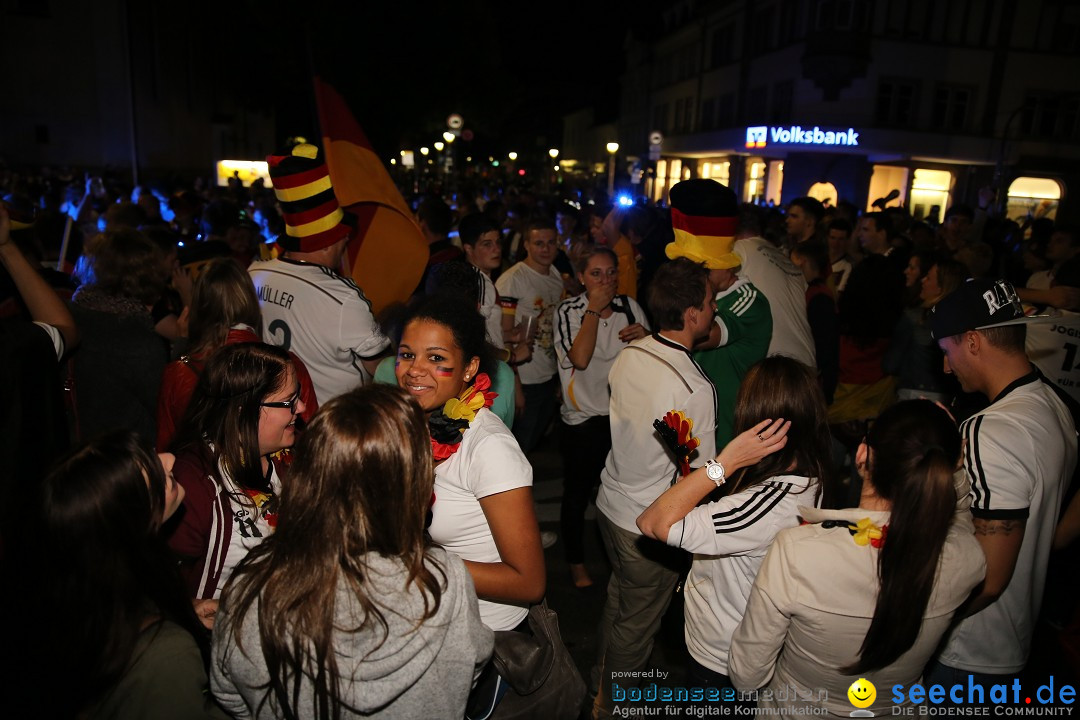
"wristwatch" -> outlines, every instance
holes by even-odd
[[[714,482],[717,487],[724,485],[726,481],[726,474],[723,465],[718,461],[711,459],[706,461],[705,468],[707,476]]]

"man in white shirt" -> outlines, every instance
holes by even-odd
[[[277,243],[286,252],[277,259],[253,263],[249,269],[262,309],[264,341],[295,352],[307,366],[320,404],[369,381],[390,343],[374,320],[370,304],[360,288],[348,277],[339,273],[351,230],[337,202],[321,152],[314,145],[295,145],[290,155],[268,157],[272,182],[286,222],[286,232]]]
[[[1033,630],[1040,609],[1048,560],[1061,503],[1077,459],[1077,434],[1072,415],[1053,387],[1032,366],[1023,348],[1027,321],[1013,287],[1007,281],[970,280],[936,304],[931,319],[932,334],[945,355],[945,370],[956,375],[964,391],[983,393],[992,403],[960,425],[966,448],[963,470],[971,483],[971,507],[976,537],[986,557],[986,577],[976,596],[961,611],[966,617],[955,627],[937,661],[927,674],[926,685],[968,683],[969,675],[989,689],[992,684],[1008,683],[1024,669],[1030,653]]]
[[[612,448],[601,476],[601,488],[597,497],[598,523],[612,569],[601,627],[601,641],[593,680],[600,683],[594,706],[594,717],[610,717],[613,707],[611,696],[612,673],[633,673],[644,669],[679,575],[679,552],[639,534],[636,518],[675,481],[679,466],[654,431],[652,423],[674,409],[681,411],[693,421],[693,435],[701,439],[696,458],[712,458],[715,454],[716,395],[711,381],[693,359],[690,350],[697,341],[708,336],[713,323],[715,305],[708,269],[684,257],[662,265],[649,288],[649,307],[660,332],[631,343],[619,353],[609,375]]]
[[[503,303],[515,309],[515,324],[520,324],[527,318],[532,318],[532,359],[515,366],[521,382],[525,400],[524,409],[515,415],[513,431],[524,453],[528,453],[538,444],[551,421],[557,408],[558,377],[553,338],[553,318],[555,307],[563,297],[563,283],[561,275],[553,266],[557,251],[557,231],[551,219],[533,219],[526,227],[525,238],[526,258],[505,271],[497,280],[496,287]]]

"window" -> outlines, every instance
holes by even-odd
[[[814,21],[816,30],[832,30],[851,31],[864,30],[868,28],[869,11],[867,5],[867,0],[820,0],[817,5]]]
[[[921,168],[914,170],[914,175],[911,192],[911,205],[913,217],[918,220],[926,220],[932,223],[940,222],[943,210],[948,207],[953,178],[952,173],[947,171]]]
[[[736,98],[735,93],[727,93],[719,97],[716,108],[716,128],[727,128],[735,125],[735,114]]]
[[[668,105],[665,103],[655,106],[653,117],[653,127],[662,134],[666,134],[668,129],[667,121],[668,113]]]
[[[755,11],[751,20],[751,54],[765,53],[773,49],[774,45],[773,35],[774,11],[772,7],[765,7]]]
[[[699,129],[703,131],[711,130],[716,127],[716,98],[708,98],[702,102],[699,123]]]
[[[797,0],[782,0],[779,9],[778,34],[777,43],[779,47],[783,47],[795,41],[800,35],[799,18],[800,6]]]
[[[875,120],[879,125],[910,126],[915,124],[917,117],[918,82],[913,80],[893,78],[883,78],[879,84],[875,113]]]
[[[1080,52],[1080,7],[1068,0],[1045,0],[1042,4],[1042,11],[1039,18],[1038,45],[1041,49],[1065,53],[1075,53]]]
[[[835,186],[831,183],[822,181],[812,184],[807,192],[807,196],[817,199],[820,202],[826,207],[836,207],[838,199],[838,194]]]
[[[1080,99],[1074,95],[1061,97],[1046,93],[1029,93],[1026,99],[1021,121],[1022,132],[1029,136],[1045,138],[1075,139],[1080,137],[1080,125],[1077,120],[1080,116]]]
[[[770,122],[775,123],[782,123],[787,122],[791,119],[792,113],[794,81],[788,80],[774,84],[770,116]]]
[[[712,36],[711,59],[711,67],[717,67],[732,62],[734,57],[735,26],[733,22],[729,22],[713,31]]]
[[[1037,213],[1052,220],[1055,218],[1062,192],[1060,183],[1054,179],[1031,177],[1019,177],[1011,183],[1008,190],[1007,217],[1013,220],[1019,220]]]
[[[747,102],[746,110],[747,114],[746,121],[753,123],[761,122],[765,119],[768,106],[768,86],[760,86],[755,88],[751,88]]]
[[[965,130],[968,124],[968,118],[973,92],[970,88],[939,86],[935,93],[932,120],[932,127],[952,131],[960,131]]]

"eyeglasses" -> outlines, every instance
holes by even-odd
[[[293,396],[284,401],[264,402],[260,403],[261,407],[289,409],[292,414],[296,414],[296,407],[300,400],[301,387],[299,383],[297,383],[296,390]]]

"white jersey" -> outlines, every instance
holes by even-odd
[[[218,465],[218,475],[221,479],[229,498],[231,517],[227,519],[233,523],[223,565],[213,595],[213,599],[220,599],[224,587],[238,564],[247,556],[248,552],[272,534],[275,527],[268,516],[275,505],[270,504],[273,498],[281,498],[281,482],[274,462],[269,463],[271,474],[269,480],[272,496],[257,494],[249,499],[249,494],[235,484],[219,458]],[[206,564],[208,569],[211,564],[208,557]]]
[[[653,422],[673,410],[681,410],[693,423],[693,434],[700,439],[700,447],[690,461],[697,467],[715,456],[716,394],[712,383],[686,348],[659,335],[652,335],[632,342],[618,354],[609,376],[611,398],[609,407],[612,447],[601,475],[601,485],[596,502],[597,507],[612,523],[629,532],[639,534],[635,519],[661,494],[670,487],[677,471],[675,460],[655,431]]]
[[[696,508],[669,529],[667,543],[694,553],[693,565],[685,586],[685,637],[688,651],[698,663],[716,672],[727,675],[731,638],[742,619],[753,584],[770,545],[779,531],[799,525],[799,505],[819,505],[815,498],[818,482],[805,477],[784,475],[773,477],[757,485]]]
[[[479,303],[479,310],[484,319],[488,343],[498,348],[503,348],[505,344],[502,324],[503,310],[499,302],[499,297],[494,283],[488,274],[477,269],[476,271],[480,278],[481,288]]]
[[[780,250],[762,238],[745,238],[735,241],[734,249],[743,262],[740,275],[745,276],[768,300],[773,322],[773,331],[767,354],[791,357],[812,368],[816,367],[814,343],[807,316],[805,291],[808,286],[802,272]]]
[[[1040,609],[1048,560],[1061,503],[1077,459],[1077,434],[1069,410],[1050,385],[1033,372],[1011,383],[988,408],[963,422],[960,429],[966,445],[964,469],[971,483],[971,514],[977,519],[1026,519],[1024,536],[1012,577],[1003,594],[988,607],[958,623],[939,659],[946,666],[971,672],[1010,674],[1022,671],[1028,659],[1034,625]]]
[[[547,275],[535,271],[523,261],[514,265],[501,275],[496,283],[499,294],[507,301],[516,301],[515,324],[520,323],[525,316],[533,316],[537,322],[531,360],[517,367],[522,384],[540,384],[550,379],[557,373],[553,339],[553,323],[554,309],[562,297],[563,285],[560,273],[553,265],[549,266]]]
[[[1029,323],[1026,327],[1026,352],[1030,360],[1053,384],[1080,403],[1080,314],[1061,310],[1050,310],[1051,320]]]
[[[532,468],[512,434],[490,409],[482,408],[464,434],[459,450],[435,468],[435,502],[432,508],[432,522],[428,532],[435,542],[465,560],[490,563],[500,562],[501,558],[479,500],[485,497],[519,488],[532,486]],[[528,609],[519,605],[505,604],[479,599],[481,621],[492,630],[509,630],[517,626],[527,615]]]
[[[596,344],[588,366],[585,370],[575,370],[568,356],[572,345],[580,329],[588,304],[587,295],[583,293],[560,303],[556,310],[554,331],[556,352],[563,397],[561,412],[562,420],[569,425],[577,425],[594,416],[606,416],[609,412],[610,393],[608,387],[608,376],[617,354],[628,345],[619,338],[619,333],[629,325],[640,323],[648,329],[648,324],[641,307],[635,300],[624,295],[615,295],[611,304],[613,311],[610,317],[598,321]]]
[[[259,299],[263,320],[263,335],[266,342],[296,353],[308,368],[320,404],[370,381],[369,377],[360,360],[376,357],[389,346],[389,341],[382,333],[372,314],[370,303],[353,281],[324,266],[283,258],[254,262],[249,269]]]

